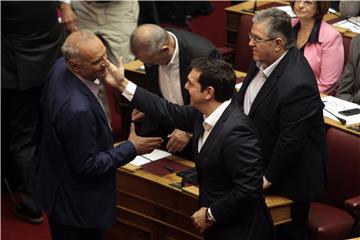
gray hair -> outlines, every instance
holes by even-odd
[[[96,35],[92,32],[88,30],[79,30],[69,35],[65,41],[61,49],[64,57],[66,61],[70,60],[71,59],[79,60],[80,45],[85,41],[87,41],[91,39],[96,38]]]
[[[130,47],[133,54],[140,49],[149,55],[153,55],[159,52],[161,47],[162,46],[169,43],[170,39],[169,35],[166,30],[157,25],[151,24],[145,24],[141,25],[133,31],[130,37]]]
[[[286,50],[294,46],[294,39],[293,35],[291,22],[291,18],[288,14],[281,10],[275,8],[271,8],[260,12],[253,17],[253,23],[258,23],[267,22],[267,33],[269,38],[279,38],[283,39],[284,43],[284,47]]]

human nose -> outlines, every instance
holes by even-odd
[[[299,7],[302,8],[304,7],[304,1],[303,0],[299,0],[298,3]]]
[[[251,47],[255,47],[256,45],[256,41],[252,38],[250,36],[248,45]]]
[[[188,90],[188,80],[185,84],[184,88],[187,90]]]

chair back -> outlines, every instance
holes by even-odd
[[[240,17],[240,22],[238,30],[235,55],[235,60],[234,69],[239,71],[246,72],[248,70],[250,63],[252,59],[252,54],[251,49],[249,45],[249,39],[248,34],[251,30],[252,24],[252,20],[253,16],[245,14]]]
[[[332,127],[327,130],[328,161],[328,182],[326,194],[324,196],[320,201],[344,210],[344,200],[360,195],[360,137],[344,131]]]

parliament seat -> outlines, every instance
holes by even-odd
[[[249,45],[249,32],[251,31],[252,25],[252,15],[246,15],[246,14],[241,16],[240,21],[238,32],[237,39],[235,54],[235,58],[234,69],[239,71],[246,72],[247,72],[250,63],[252,59],[252,51]]]
[[[326,192],[322,198],[315,202],[311,202],[309,217],[310,240],[342,240],[348,237],[359,234],[360,221],[360,137],[338,129],[330,127],[327,132],[328,162],[328,183]]]

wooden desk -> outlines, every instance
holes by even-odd
[[[130,80],[136,82],[140,81],[145,79],[145,72],[141,70],[139,70],[139,67],[143,65],[142,61],[136,60],[124,65],[125,71],[125,76]],[[236,77],[238,78],[242,78],[246,76],[246,73],[244,72],[237,71],[235,70]]]
[[[253,10],[254,5],[254,1],[249,1],[238,4],[225,8],[227,15],[227,23],[226,27],[227,35],[227,46],[235,48],[236,45],[237,33],[239,26],[241,16],[245,14],[250,15],[254,15],[256,14],[250,11]],[[269,7],[290,5],[287,1],[268,1],[257,1],[257,10],[262,10]],[[333,23],[340,19],[339,17],[333,14],[329,13],[324,16],[324,20],[328,22]],[[345,36],[349,37],[353,37],[359,34],[357,34],[339,27],[335,27],[339,32]]]
[[[182,180],[174,173],[161,177],[145,171],[141,169],[137,169],[129,164],[117,170],[117,224],[107,232],[110,239],[132,240],[139,239],[158,239],[189,240],[202,239],[201,236],[193,226],[190,217],[198,208],[198,194],[196,188],[181,189],[168,185],[172,183],[178,183]],[[276,225],[282,224],[290,221],[290,204],[293,202],[281,196],[266,196],[266,202]],[[171,157],[171,160],[180,162],[186,166],[193,167],[195,163],[175,157]]]
[[[335,120],[332,119],[324,116],[324,120],[325,124],[326,124],[333,127],[340,129],[355,135],[360,136],[360,132],[353,130],[347,127],[350,127],[346,125],[342,125],[339,121]],[[328,96],[325,94],[320,94],[322,98]]]

